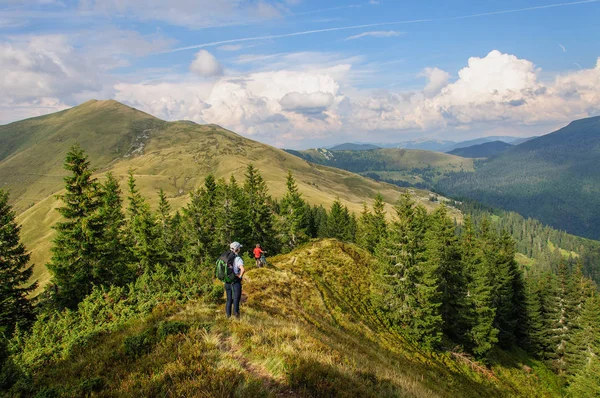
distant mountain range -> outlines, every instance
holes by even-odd
[[[554,227],[578,235],[594,239],[600,239],[600,116],[575,121],[556,132],[532,139],[508,149],[484,162],[476,168],[475,172],[457,173],[441,178],[436,185],[437,190],[453,196],[473,199],[489,205],[515,211],[525,216],[535,218]]]
[[[447,153],[454,155],[469,158],[485,158],[496,155],[503,152],[509,148],[513,147],[513,145],[500,141],[491,141],[493,142],[488,142],[463,148],[458,148],[453,150]]]
[[[440,149],[441,151],[449,153],[457,149],[471,147],[477,145],[493,142],[499,141],[505,143],[516,145],[515,142],[531,139],[529,138],[522,138],[510,136],[490,136],[488,137],[483,137],[475,139],[454,143]]]
[[[347,143],[343,143],[345,144],[341,144],[331,147],[327,148],[332,151],[353,150],[357,151],[377,149],[381,147],[371,144],[367,144]]]
[[[381,148],[389,148],[412,149],[445,152],[450,152],[456,149],[468,147],[489,142],[499,141],[516,145],[536,137],[521,138],[512,136],[489,136],[460,142],[445,140],[426,140],[422,139],[392,143],[346,143],[328,147],[325,149],[334,150],[367,150]]]

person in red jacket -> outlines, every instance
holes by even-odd
[[[263,263],[263,254],[266,253],[266,252],[262,250],[260,244],[256,244],[256,246],[253,250],[254,258],[255,256],[256,265],[258,268],[262,267]]]

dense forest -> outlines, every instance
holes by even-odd
[[[450,154],[463,157],[474,158],[485,158],[496,155],[512,147],[513,145],[500,141],[494,141],[481,144],[465,147],[458,148],[448,152]]]
[[[471,356],[483,365],[493,363],[496,352],[518,347],[543,360],[564,380],[565,392],[571,396],[592,396],[600,387],[598,376],[600,345],[600,304],[595,284],[583,275],[583,266],[577,258],[556,258],[558,264],[524,269],[515,261],[516,245],[507,228],[497,228],[487,217],[469,216],[458,229],[442,204],[430,215],[407,194],[400,197],[391,217],[386,214],[382,198],[378,197],[358,215],[351,214],[338,199],[329,208],[310,206],[303,198],[290,172],[287,181],[287,192],[279,201],[272,198],[257,168],[249,165],[243,182],[206,178],[204,186],[192,192],[188,204],[180,211],[173,212],[163,192],[159,191],[159,207],[153,211],[138,190],[132,171],[129,175],[125,210],[119,181],[109,173],[102,183],[93,178],[91,166],[84,152],[78,146],[72,148],[65,161],[65,192],[60,196],[62,220],[57,225],[49,267],[53,277],[43,294],[34,301],[26,297],[33,287],[26,284],[32,270],[5,192],[0,195],[0,248],[0,266],[2,297],[0,304],[1,357],[0,386],[8,395],[27,396],[42,392],[36,379],[37,371],[67,357],[100,334],[106,333],[168,301],[184,302],[199,297],[220,301],[223,289],[213,284],[214,261],[233,239],[241,242],[248,251],[258,242],[272,254],[288,252],[315,238],[333,238],[358,245],[374,255],[376,267],[369,282],[380,321],[424,349]],[[142,355],[153,339],[165,338],[185,326],[167,322],[148,335],[140,335],[125,341],[127,355]],[[93,379],[82,385],[80,395],[103,387]]]
[[[598,213],[600,206],[600,190],[597,183],[600,179],[599,157],[600,143],[600,117],[576,120],[564,128],[550,134],[533,139],[509,149],[485,162],[478,164],[475,173],[467,172],[457,172],[446,175],[438,181],[435,189],[458,199],[469,199],[492,206],[514,211],[527,217],[538,219],[544,223],[573,234],[593,239],[600,239],[600,217]]]
[[[452,201],[449,203],[478,222],[488,218],[498,232],[504,230],[510,233],[516,244],[517,252],[535,261],[535,267],[556,273],[560,263],[565,262],[572,265],[578,263],[582,266],[583,274],[600,284],[600,242],[572,235],[564,231],[558,230],[542,223],[538,220],[524,217],[517,213],[489,207],[472,201],[458,202]]]

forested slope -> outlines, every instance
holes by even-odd
[[[516,146],[489,160],[478,165],[475,173],[457,173],[440,179],[436,186],[438,190],[452,196],[468,198],[493,206],[515,211],[527,217],[535,218],[558,229],[565,230],[570,233],[594,239],[600,239],[600,162],[600,116],[571,122],[568,126],[553,133],[536,138]]]

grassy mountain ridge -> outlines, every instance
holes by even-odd
[[[466,172],[474,170],[473,160],[439,152],[410,149],[401,149],[389,148],[359,151],[331,151],[321,148],[302,151],[287,150],[288,152],[311,162],[339,168],[361,174],[376,179],[405,186],[431,187],[440,177],[453,172]]]
[[[241,182],[247,165],[253,163],[260,171],[274,197],[280,198],[285,191],[285,180],[288,170],[292,171],[303,195],[311,204],[323,204],[328,208],[337,196],[355,213],[362,211],[362,204],[381,192],[389,206],[397,200],[401,191],[393,185],[376,182],[349,172],[307,162],[276,148],[248,139],[215,125],[202,125],[186,122],[165,122],[115,101],[88,101],[80,106],[54,114],[0,126],[0,147],[10,143],[10,151],[6,150],[0,163],[0,186],[10,189],[11,201],[19,215],[18,220],[22,225],[22,238],[28,249],[32,251],[32,261],[35,265],[34,278],[40,281],[40,289],[50,278],[44,265],[49,260],[51,243],[54,233],[51,227],[60,217],[54,209],[61,203],[53,196],[63,188],[65,172],[62,167],[68,148],[77,141],[89,155],[91,163],[98,171],[96,176],[101,180],[106,171],[112,171],[121,183],[121,189],[125,190],[128,170],[132,169],[141,193],[155,205],[158,191],[162,187],[174,209],[182,207],[188,201],[188,193],[201,185],[208,173],[227,180],[232,174]],[[415,198],[431,209],[435,206],[428,201],[429,192],[415,191]]]
[[[311,242],[289,254],[272,258],[270,268],[250,269],[244,283],[245,301],[242,305],[242,317],[239,321],[224,319],[221,303],[217,305],[192,300],[182,305],[162,303],[148,316],[136,318],[114,330],[98,334],[81,346],[75,345],[64,358],[37,369],[28,388],[33,393],[41,391],[68,396],[94,395],[99,396],[280,396],[303,397],[317,396],[412,397],[548,397],[559,396],[557,381],[543,365],[519,353],[498,352],[496,362],[490,371],[460,355],[425,353],[382,324],[370,301],[373,258],[361,249],[332,240]],[[142,341],[157,327],[159,337],[149,343]]]
[[[481,164],[474,173],[461,173],[441,179],[437,187],[442,192],[459,197],[466,197],[493,206],[515,211],[525,216],[535,218],[556,228],[565,230],[570,233],[594,239],[600,239],[600,167],[600,117],[593,117],[572,122],[567,126],[555,132],[524,142]]]
[[[98,101],[92,100],[74,108],[48,115],[0,126],[0,186],[11,191],[11,199],[16,211],[20,211],[45,198],[62,187],[62,165],[66,150],[77,141],[89,152],[91,161],[100,169],[104,169],[114,161],[131,155],[137,150],[155,133],[164,129],[166,123],[154,117],[114,101]]]

